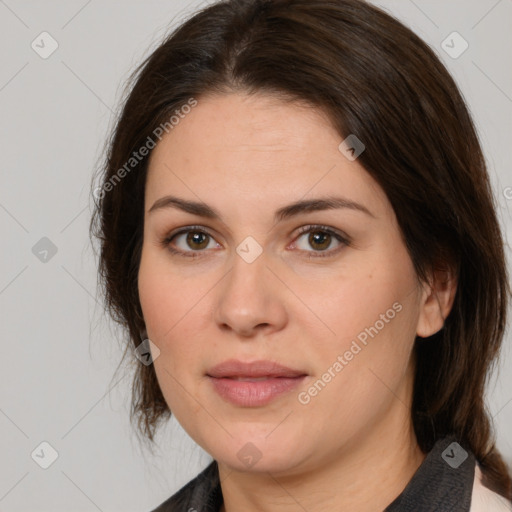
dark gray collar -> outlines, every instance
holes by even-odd
[[[453,437],[447,437],[437,442],[428,454],[401,494],[386,508],[384,512],[404,512],[408,511],[423,512],[468,512],[470,509],[475,469],[475,458],[472,452],[461,447]]]
[[[469,450],[461,447],[454,437],[446,437],[435,444],[433,448],[428,454],[401,494],[386,508],[384,512],[468,512],[470,508],[475,468],[475,457]],[[219,479],[217,463],[213,461],[208,467],[170,498],[151,512],[219,512],[223,499]]]

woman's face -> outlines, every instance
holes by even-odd
[[[363,442],[376,446],[390,433],[408,433],[413,370],[411,354],[416,333],[424,335],[426,291],[419,284],[387,196],[356,159],[351,161],[339,148],[342,139],[319,112],[266,97],[234,94],[199,98],[198,103],[157,145],[150,158],[145,194],[144,240],[139,275],[139,293],[149,337],[161,352],[154,362],[157,379],[170,409],[192,438],[222,464],[240,470],[290,472],[327,463]],[[185,207],[188,202],[199,203],[201,208]]]

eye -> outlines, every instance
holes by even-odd
[[[190,226],[166,237],[161,241],[162,245],[167,248],[172,253],[188,257],[196,257],[205,249],[210,249],[215,247],[214,239],[209,233],[199,226]],[[178,248],[173,247],[173,245],[177,246]]]
[[[307,247],[301,246],[295,242],[299,249],[311,253],[308,257],[323,257],[330,256],[338,252],[344,246],[349,245],[349,238],[325,226],[317,225],[315,226],[305,226],[299,229],[299,237],[295,240],[299,240],[307,235],[306,243],[308,246],[313,248],[313,251],[308,250]],[[334,242],[338,244],[338,249],[328,250]],[[315,252],[320,254],[314,254]]]
[[[334,255],[345,246],[349,246],[350,242],[348,237],[325,226],[319,225],[311,225],[300,228],[299,235],[295,240],[294,244],[301,251],[309,253],[308,258],[319,257],[325,257]],[[166,248],[172,253],[180,256],[196,258],[202,255],[206,249],[212,249],[220,246],[211,235],[205,229],[200,226],[189,226],[167,236],[161,241],[161,245]],[[305,248],[303,243],[297,243],[301,238],[305,238],[305,235],[309,235],[305,243],[314,251]],[[337,245],[336,249],[327,250],[333,245],[334,241]]]

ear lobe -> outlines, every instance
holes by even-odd
[[[457,280],[452,270],[435,270],[431,276],[429,283],[423,283],[424,291],[420,305],[420,311],[416,333],[420,337],[426,338],[435,334],[443,328],[444,323],[450,312],[454,302],[457,286]]]

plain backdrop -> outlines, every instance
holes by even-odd
[[[120,332],[105,318],[96,287],[96,261],[87,236],[91,210],[90,183],[120,99],[126,77],[170,30],[206,2],[183,0],[78,0],[56,1],[0,0],[0,35],[2,62],[0,70],[1,148],[0,226],[1,230],[0,273],[1,348],[0,375],[0,510],[14,512],[70,512],[101,511],[150,511],[200,471],[211,460],[172,420],[160,433],[155,455],[141,449],[129,423],[131,374],[128,370],[113,377],[121,356]],[[487,158],[505,234],[511,240],[512,182],[511,164],[512,104],[512,0],[381,0],[377,2],[409,26],[433,47],[456,79],[474,116]],[[512,465],[512,358],[509,335],[505,344],[500,372],[495,374],[489,389],[489,407],[495,422],[499,448]],[[455,59],[442,48],[448,35],[453,55],[469,44],[466,51]],[[40,56],[57,45],[57,49],[47,58]],[[56,458],[47,469],[40,467]]]

